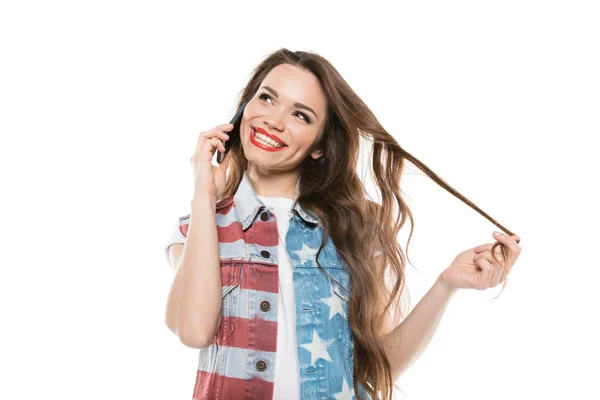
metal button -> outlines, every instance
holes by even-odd
[[[256,364],[256,368],[257,370],[262,372],[262,371],[266,370],[267,366],[266,362],[262,360],[259,360]]]
[[[265,257],[263,258],[268,258],[270,257],[270,253],[268,251],[264,250],[261,251],[261,256]]]
[[[269,213],[267,212],[263,212],[260,217],[262,221],[267,221],[269,218]]]
[[[267,301],[262,301],[260,305],[261,310],[265,312],[270,310],[270,303]]]

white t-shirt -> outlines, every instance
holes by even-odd
[[[277,346],[274,383],[274,399],[283,400],[299,400],[300,387],[296,337],[296,325],[295,302],[293,280],[293,268],[289,260],[285,246],[285,240],[289,225],[293,200],[281,197],[266,197],[257,195],[260,200],[275,214],[280,238],[278,247],[279,263],[278,267],[279,271],[278,320]]]

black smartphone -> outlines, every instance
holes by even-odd
[[[236,113],[231,120],[229,124],[234,124],[233,130],[226,132],[229,136],[228,140],[224,141],[225,152],[217,151],[217,163],[221,163],[224,159],[227,154],[240,138],[240,127],[243,113],[248,101],[245,101],[240,107]]]

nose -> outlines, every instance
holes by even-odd
[[[283,118],[281,117],[279,113],[274,113],[270,115],[265,119],[265,122],[270,128],[275,129],[281,131],[283,130],[284,126]]]

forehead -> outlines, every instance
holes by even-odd
[[[273,68],[266,76],[260,86],[268,86],[274,89],[278,94],[279,100],[286,101],[291,103],[298,102],[305,104],[312,108],[322,117],[325,113],[327,100],[319,81],[311,72],[288,64],[282,64]]]

